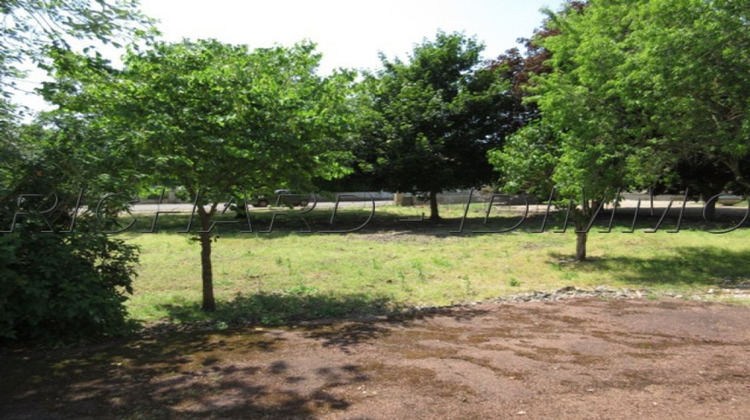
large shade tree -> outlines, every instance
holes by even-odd
[[[617,76],[623,85],[616,91],[630,110],[638,110],[649,117],[642,132],[635,136],[649,154],[672,156],[666,162],[673,169],[681,170],[688,182],[699,187],[705,183],[708,195],[727,187],[746,192],[750,189],[750,53],[750,0],[679,1],[675,0],[641,2],[634,14],[631,32],[620,44],[622,49],[630,48]],[[691,176],[690,170],[700,172],[699,177]]]
[[[475,186],[491,181],[492,169],[486,159],[486,151],[502,143],[505,136],[519,126],[514,110],[518,103],[512,96],[509,83],[499,68],[485,65],[481,60],[482,44],[461,34],[439,32],[433,40],[425,40],[414,48],[407,62],[381,57],[383,69],[367,76],[361,86],[360,99],[362,121],[357,152],[361,167],[374,181],[377,186],[403,192],[423,193],[430,198],[431,219],[439,219],[436,195],[444,190]]]

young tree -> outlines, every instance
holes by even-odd
[[[95,124],[107,127],[117,146],[139,158],[138,171],[154,182],[182,185],[192,197],[198,197],[203,295],[202,308],[207,311],[215,310],[211,253],[213,216],[217,213],[219,203],[252,191],[271,189],[280,185],[303,188],[315,177],[332,177],[345,173],[338,161],[347,153],[341,134],[347,125],[346,93],[353,76],[344,72],[327,78],[315,75],[320,55],[315,53],[313,44],[303,43],[290,48],[278,47],[249,51],[247,47],[223,44],[215,40],[185,41],[173,44],[158,43],[149,51],[126,54],[124,70],[110,79],[99,77],[70,97],[60,88],[58,101],[83,114],[90,116]]]
[[[407,63],[397,59],[390,61],[385,57],[381,57],[383,69],[367,76],[361,87],[362,117],[357,155],[366,171],[370,173],[378,186],[404,192],[420,192],[429,195],[431,219],[439,219],[436,195],[443,190],[474,186],[491,180],[492,170],[486,159],[486,151],[501,144],[506,134],[518,128],[513,109],[515,105],[508,83],[495,68],[481,65],[480,54],[484,47],[475,40],[462,35],[439,32],[434,41],[426,40],[415,48]]]
[[[550,53],[551,72],[533,79],[536,85],[531,90],[540,109],[543,123],[553,128],[556,154],[552,179],[562,197],[579,203],[575,219],[580,230],[591,216],[591,199],[611,201],[617,187],[644,187],[663,180],[686,162],[697,162],[710,168],[719,163],[735,174],[737,182],[743,182],[747,169],[740,166],[748,161],[748,96],[750,80],[747,76],[750,64],[742,46],[748,46],[748,14],[747,1],[657,0],[591,2],[581,9],[569,5],[559,14],[550,13],[548,24],[557,34],[538,40]],[[530,148],[541,140],[528,131],[513,144]],[[578,234],[577,258],[584,260],[586,237],[582,232]],[[497,162],[507,162],[508,149],[495,158]],[[580,199],[583,190],[588,198]],[[524,153],[514,153],[520,159]]]

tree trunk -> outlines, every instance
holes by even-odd
[[[740,169],[739,159],[730,159],[730,161],[726,161],[724,162],[728,167],[732,173],[735,177],[735,181],[741,185],[745,188],[745,192],[750,189],[750,182],[745,178]]]
[[[577,232],[576,250],[576,261],[582,261],[586,260],[586,251],[587,233]]]
[[[201,223],[200,243],[201,245],[201,257],[202,279],[203,297],[201,309],[206,312],[211,312],[215,311],[216,307],[213,289],[212,262],[211,261],[211,235],[208,231],[210,227],[211,214],[204,211],[199,208],[199,212]]]
[[[710,202],[705,204],[705,217],[709,220],[715,220],[716,214],[716,205],[718,200],[713,200]],[[705,203],[705,198],[704,201]]]
[[[586,246],[588,233],[584,231],[586,229],[587,221],[589,219],[588,214],[589,212],[584,205],[583,215],[580,220],[575,220],[576,234],[576,254],[575,261],[586,261]]]
[[[432,190],[429,194],[430,208],[430,220],[440,220],[440,219],[437,200],[437,192],[433,191]]]

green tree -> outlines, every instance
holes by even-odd
[[[501,182],[502,190],[511,193],[523,192],[541,198],[547,198],[555,185],[552,178],[560,157],[559,142],[554,128],[542,120],[536,120],[525,126],[508,137],[502,148],[495,149],[488,151],[488,158],[490,163],[501,172]]]
[[[591,1],[584,9],[568,5],[558,14],[550,13],[547,24],[556,33],[538,41],[549,52],[551,72],[532,79],[536,86],[530,89],[541,111],[543,124],[552,128],[553,137],[536,138],[530,128],[524,135],[530,150],[536,142],[552,142],[555,155],[551,178],[562,197],[578,203],[574,219],[580,230],[591,216],[592,199],[611,201],[617,187],[643,187],[667,180],[686,162],[700,162],[705,166],[724,165],[742,184],[747,170],[740,165],[748,162],[748,94],[750,87],[748,45],[748,1],[657,0],[623,1]],[[494,158],[502,167],[512,153],[520,159],[525,154],[514,152],[511,147]],[[585,259],[586,233],[578,233],[577,258]],[[513,147],[524,147],[524,138],[519,138]],[[589,199],[580,199],[583,190]]]
[[[624,46],[632,46],[625,56],[618,77],[623,85],[617,90],[628,110],[637,110],[650,117],[637,138],[657,154],[669,154],[672,158],[671,164],[680,161],[693,161],[705,166],[713,165],[729,172],[739,188],[744,191],[750,189],[750,62],[750,1],[744,0],[681,1],[673,0],[660,0],[641,3],[635,12],[629,35],[620,42]]]
[[[147,39],[156,32],[152,25],[153,21],[138,10],[139,0],[70,0],[50,1],[28,0],[0,1],[2,17],[0,24],[0,101],[0,145],[5,152],[0,157],[0,167],[9,167],[20,164],[31,152],[25,149],[33,146],[33,141],[24,143],[18,135],[17,107],[11,102],[11,97],[25,73],[21,68],[29,62],[49,69],[51,53],[53,58],[63,52],[73,50],[72,42],[89,57],[78,64],[91,64],[100,67],[104,62],[97,48],[107,43],[119,47],[125,43],[140,39]],[[0,169],[0,190],[13,190],[17,187],[12,183],[17,180],[7,171]]]
[[[516,129],[518,124],[512,111],[516,103],[509,90],[509,83],[501,77],[501,71],[482,64],[480,54],[484,47],[474,39],[462,35],[439,32],[434,41],[427,40],[415,47],[407,62],[381,57],[383,69],[376,73],[367,75],[360,92],[362,124],[356,153],[365,172],[370,174],[377,186],[404,192],[419,192],[429,196],[431,219],[439,219],[436,195],[443,190],[474,186],[491,180],[492,170],[486,159],[486,151],[501,144],[506,134]]]
[[[89,115],[96,124],[106,127],[125,153],[139,157],[137,171],[152,181],[183,186],[191,196],[200,198],[197,213],[199,218],[203,295],[202,308],[208,312],[215,309],[211,255],[213,237],[211,228],[220,203],[249,192],[265,190],[280,186],[301,189],[307,187],[314,177],[336,177],[347,171],[339,162],[348,155],[342,133],[347,129],[348,107],[346,97],[353,74],[341,73],[325,78],[315,73],[321,55],[315,53],[313,43],[302,43],[290,48],[276,47],[249,51],[246,46],[226,45],[214,40],[186,41],[174,44],[158,43],[149,51],[128,53],[125,58],[125,69],[110,80],[100,76],[71,95],[62,92],[59,101],[77,112]]]

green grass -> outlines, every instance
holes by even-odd
[[[120,236],[141,247],[141,264],[128,307],[133,319],[150,322],[166,318],[176,322],[216,319],[225,322],[241,319],[271,325],[306,318],[323,318],[418,306],[432,306],[487,299],[535,290],[551,290],[571,285],[584,289],[602,285],[618,288],[647,288],[655,293],[678,292],[686,295],[716,286],[726,279],[741,280],[747,277],[745,265],[750,255],[750,233],[746,228],[722,236],[705,232],[709,228],[697,222],[686,222],[678,235],[665,232],[674,227],[674,219],[667,219],[661,231],[650,235],[641,231],[654,225],[657,218],[644,219],[634,234],[618,233],[630,225],[630,217],[623,217],[611,234],[596,233],[607,223],[608,217],[593,229],[588,246],[590,261],[579,264],[571,260],[576,240],[571,228],[564,234],[552,232],[562,225],[551,218],[545,233],[531,233],[542,225],[540,216],[534,216],[518,230],[501,234],[470,234],[477,230],[498,229],[515,224],[519,216],[495,209],[489,225],[483,225],[484,207],[472,206],[463,234],[454,234],[464,210],[462,206],[442,206],[442,223],[403,221],[427,210],[422,207],[403,208],[387,207],[377,209],[374,221],[361,232],[345,234],[296,233],[307,226],[295,217],[277,218],[275,233],[259,233],[269,222],[268,212],[252,215],[254,233],[240,233],[238,228],[223,228],[213,246],[214,289],[220,309],[209,317],[198,310],[201,297],[200,246],[186,235],[176,232],[185,228],[187,216],[163,216],[160,220],[161,233],[127,233]],[[345,209],[336,217],[336,230],[359,225],[367,216],[360,210]],[[331,211],[317,211],[305,216],[313,231],[332,228],[327,224]],[[142,215],[138,223],[144,228],[151,222]]]

